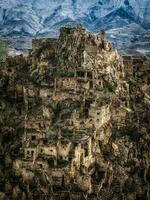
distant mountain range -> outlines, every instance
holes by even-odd
[[[142,41],[146,44],[145,48],[149,53],[149,48],[147,50],[147,41],[149,47],[150,40],[150,0],[0,0],[0,35],[11,39],[15,37],[21,38],[44,37],[51,37],[58,36],[58,31],[61,25],[67,24],[74,25],[78,23],[82,24],[88,30],[93,32],[97,32],[101,29],[105,29],[108,37],[118,48],[123,50],[132,46],[135,51],[139,49],[134,47],[137,42],[141,45],[141,36],[147,38]],[[140,46],[140,51],[143,51]]]

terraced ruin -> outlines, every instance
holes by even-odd
[[[150,89],[149,85],[150,79],[148,64],[146,57],[139,57],[131,56],[121,57],[118,53],[105,38],[105,33],[102,31],[97,35],[85,31],[80,25],[74,27],[62,27],[60,30],[60,35],[58,39],[45,39],[33,40],[32,49],[27,57],[21,55],[13,58],[9,56],[5,61],[0,63],[0,127],[1,131],[0,138],[0,199],[30,200],[34,199],[38,200],[65,200],[69,199],[74,200],[110,200],[150,200],[150,112],[149,108],[150,104]]]

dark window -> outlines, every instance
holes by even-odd
[[[8,72],[12,72],[12,69],[8,68]]]
[[[72,161],[72,157],[69,157],[69,162]]]
[[[44,138],[43,140],[43,144],[47,144],[48,141],[47,138]]]
[[[32,136],[31,139],[32,141],[36,140],[36,136]]]
[[[40,168],[44,167],[42,166],[44,165],[40,164]]]
[[[74,143],[75,148],[78,144],[79,143]]]
[[[27,155],[29,155],[29,153],[31,152],[27,151]]]
[[[89,156],[88,155],[88,144],[85,144],[84,151],[85,149],[85,157]]]
[[[33,156],[34,155],[34,151],[31,151],[31,155]]]
[[[51,169],[54,165],[54,161],[51,157],[48,161],[48,164]]]
[[[77,77],[84,77],[85,75],[86,74],[82,71],[77,71]]]
[[[92,79],[92,72],[87,72],[87,77],[91,79]]]
[[[92,90],[93,86],[93,81],[90,81],[90,87]]]
[[[141,195],[143,194],[137,194],[136,196],[136,200],[146,200],[146,195],[145,194]]]
[[[84,123],[84,121],[81,121],[80,124],[83,125]]]
[[[61,159],[59,160],[63,160],[63,157],[62,156],[58,157]]]
[[[63,174],[62,179],[62,185],[63,187],[65,183],[65,179]]]

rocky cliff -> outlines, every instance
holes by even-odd
[[[33,40],[32,49],[29,53],[28,57],[19,56],[7,58],[6,61],[0,64],[0,126],[1,130],[0,139],[0,199],[17,199],[15,200],[37,199],[41,200],[48,199],[72,199],[77,200],[83,199],[96,200],[100,199],[105,200],[113,199],[132,200],[150,200],[150,194],[149,190],[150,184],[150,160],[149,151],[150,139],[149,134],[150,104],[149,71],[146,57],[121,57],[118,53],[105,38],[105,34],[103,30],[97,35],[85,31],[83,27],[79,26],[73,27],[61,27],[59,39],[45,39]]]

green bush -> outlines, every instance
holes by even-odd
[[[4,41],[0,39],[0,60],[2,60],[6,58],[8,54],[8,47],[6,43],[5,41],[4,43]]]

